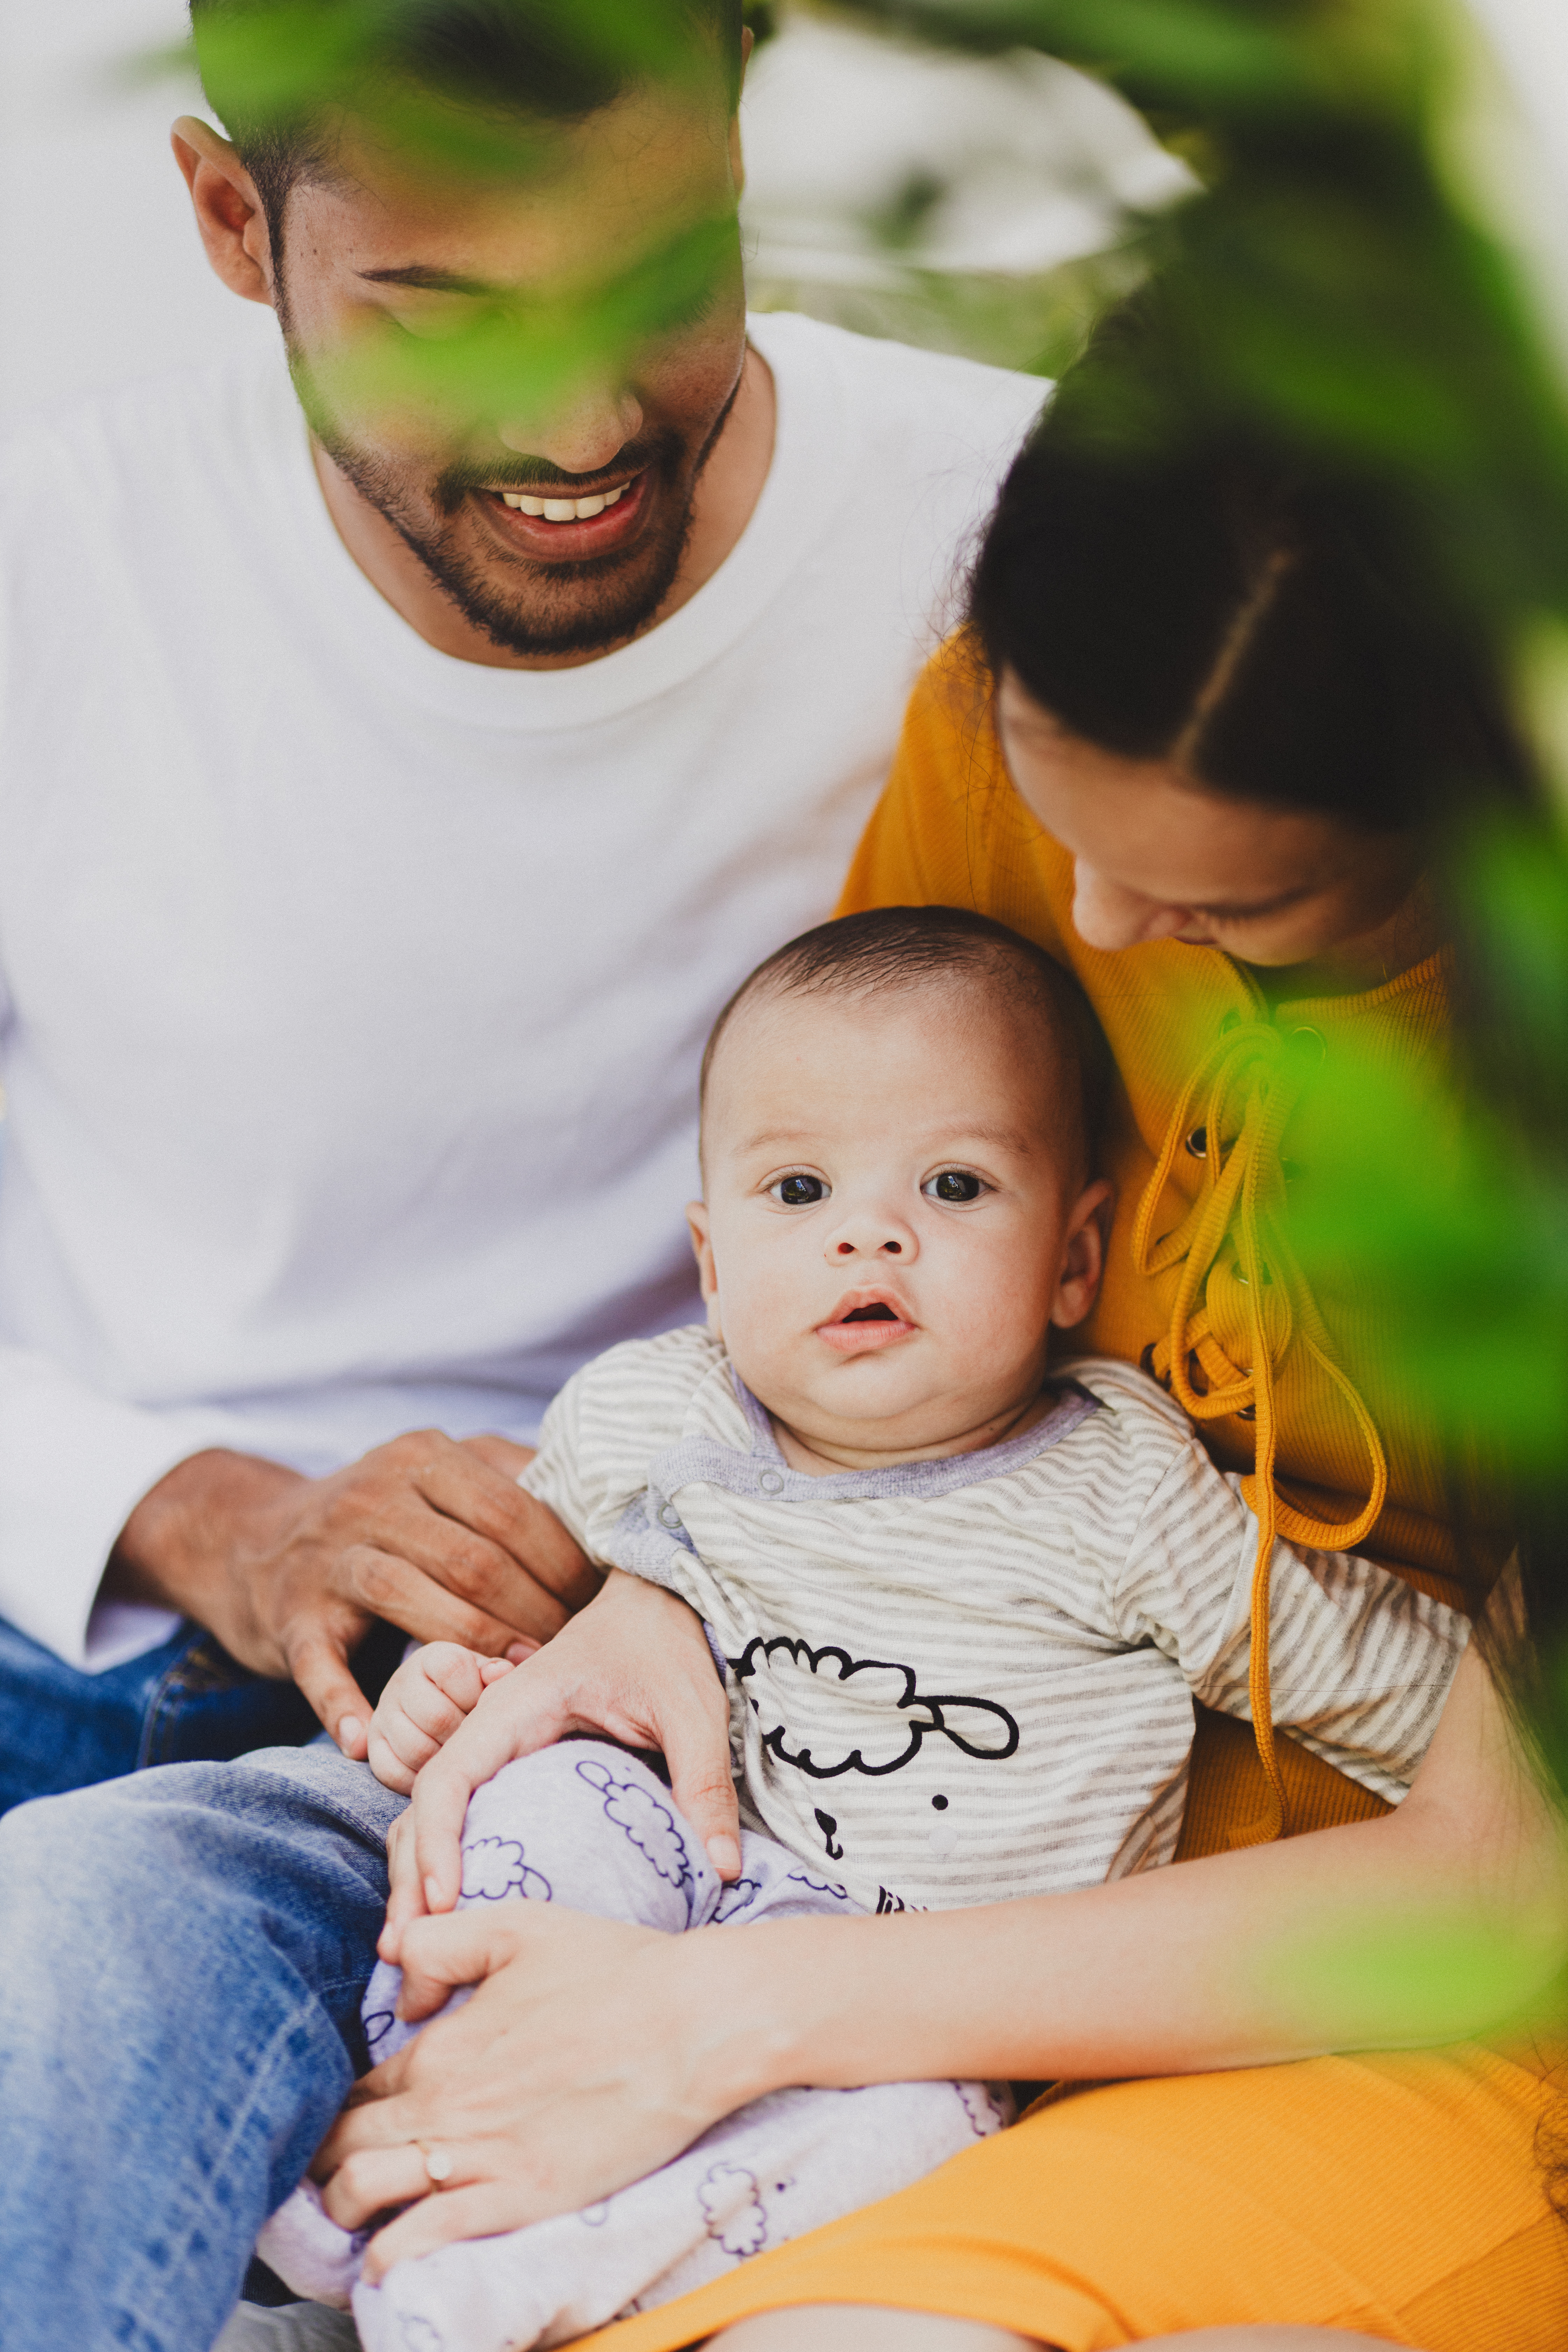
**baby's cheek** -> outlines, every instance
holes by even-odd
[[[761,1383],[775,1384],[781,1371],[786,1376],[789,1358],[809,1328],[814,1302],[812,1290],[797,1270],[763,1261],[743,1255],[732,1272],[721,1271],[716,1304],[722,1328],[715,1327],[710,1308],[710,1323],[753,1392],[762,1394]]]

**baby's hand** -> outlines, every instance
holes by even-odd
[[[400,1794],[411,1793],[416,1773],[454,1734],[489,1685],[512,1671],[513,1659],[489,1657],[451,1642],[438,1641],[425,1644],[405,1660],[387,1684],[372,1718],[367,1759],[381,1782]]]

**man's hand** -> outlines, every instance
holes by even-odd
[[[375,1616],[422,1640],[448,1640],[497,1657],[547,1641],[598,1591],[599,1576],[555,1516],[515,1484],[531,1453],[494,1435],[456,1442],[436,1431],[405,1434],[331,1475],[313,1480],[258,1458],[215,1449],[177,1465],[138,1505],[120,1535],[104,1591],[178,1609],[209,1629],[238,1662],[263,1675],[295,1681],[346,1755],[364,1759],[371,1709],[347,1663]]]
[[[411,1807],[394,1825],[388,1851],[392,1890],[379,1949],[389,1961],[401,1960],[403,1930],[421,1915],[452,1910],[461,1884],[460,1834],[469,1796],[508,1762],[554,1743],[570,1732],[600,1732],[629,1747],[663,1752],[676,1804],[702,1839],[714,1867],[726,1881],[740,1874],[739,1814],[731,1769],[728,1702],[700,1620],[683,1601],[636,1577],[612,1570],[599,1596],[553,1642],[484,1690],[472,1710],[417,1773]]]
[[[478,1982],[474,1998],[359,2081],[311,2166],[331,2218],[353,2231],[391,2207],[408,2206],[370,2242],[363,2276],[374,2284],[394,2263],[456,2241],[504,2231],[596,2201],[673,2158],[740,2100],[731,2087],[725,2058],[746,2036],[721,2029],[716,2043],[703,1969],[691,1969],[708,1931],[679,1938],[542,1904],[510,1902],[414,1923],[407,1935],[405,1990],[418,2014],[439,2007],[454,1986]],[[437,2147],[452,2164],[435,2197],[424,2152]]]

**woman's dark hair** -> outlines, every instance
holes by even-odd
[[[1522,804],[1532,797],[1530,765],[1500,699],[1496,656],[1423,573],[1410,518],[1384,486],[1250,443],[1245,435],[1190,425],[1171,404],[1160,431],[1149,427],[1170,359],[1158,295],[1142,294],[1109,315],[1009,472],[972,576],[969,617],[994,678],[1006,669],[1063,727],[1104,749],[1140,759],[1173,760],[1206,787],[1238,798],[1322,813],[1373,829],[1413,827],[1480,794]]]
[[[1548,1180],[1568,1161],[1568,1137],[1556,1012],[1537,1003],[1550,962],[1500,952],[1499,914],[1468,888],[1470,854],[1504,839],[1549,879],[1562,856],[1546,784],[1510,716],[1505,647],[1489,636],[1480,602],[1456,586],[1420,499],[1384,461],[1376,470],[1270,444],[1249,419],[1226,415],[1194,376],[1158,283],[1108,316],[1010,470],[972,574],[968,621],[992,681],[1007,672],[1061,725],[1100,748],[1133,758],[1173,761],[1204,788],[1256,803],[1322,814],[1366,829],[1425,831],[1457,950],[1453,978],[1458,1053],[1471,1102],[1512,1138],[1518,1165]],[[1492,1580],[1478,1536],[1479,1487],[1512,1525],[1520,1575],[1518,1624],[1482,1623],[1479,1642],[1560,1803],[1567,1803],[1568,1472],[1496,1460],[1476,1479],[1449,1443],[1449,1503],[1466,1596],[1479,1613]],[[1568,2220],[1568,2099],[1543,2126],[1541,2151],[1557,2208]],[[1475,1308],[1475,1269],[1436,1258],[1420,1270],[1423,1293],[1447,1297],[1455,1318]],[[1517,1280],[1500,1247],[1501,1277]]]

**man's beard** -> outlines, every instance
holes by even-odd
[[[534,491],[563,482],[560,470],[522,457],[484,468],[463,461],[444,469],[428,492],[413,491],[386,461],[354,446],[321,407],[302,357],[285,328],[290,372],[312,431],[339,471],[393,527],[464,618],[505,651],[532,658],[601,654],[634,636],[652,620],[674,584],[689,537],[696,488],[740,390],[735,386],[693,462],[679,436],[670,432],[626,444],[616,470],[650,475],[647,494],[659,492],[668,518],[652,539],[646,534],[635,550],[552,567],[516,559],[522,578],[515,597],[498,587],[459,545],[456,520],[476,488]]]

